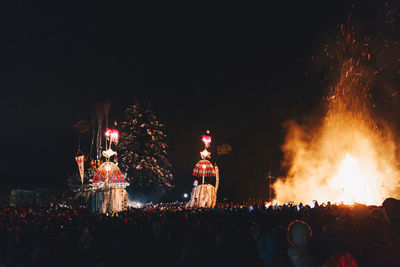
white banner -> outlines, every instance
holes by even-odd
[[[79,156],[75,157],[75,159],[78,165],[80,175],[82,184],[83,184],[84,176],[84,156],[82,155],[83,156]]]

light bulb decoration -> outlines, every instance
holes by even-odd
[[[211,157],[211,153],[207,151],[209,150],[205,149],[201,152],[200,153],[202,159],[206,159],[210,157]]]
[[[119,135],[119,131],[115,129],[107,128],[105,133],[106,139],[106,150],[102,152],[102,155],[109,161],[112,156],[116,155],[116,152],[112,150],[112,144],[113,142],[116,146],[118,143]]]
[[[117,152],[113,151],[110,147],[108,150],[102,152],[102,155],[106,158],[108,159],[117,154],[115,153]]]

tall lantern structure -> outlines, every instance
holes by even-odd
[[[216,203],[216,198],[218,186],[218,168],[214,168],[213,164],[207,159],[211,159],[211,153],[207,150],[210,146],[211,140],[211,136],[208,135],[210,131],[207,131],[207,135],[203,135],[201,140],[204,144],[204,150],[200,152],[201,160],[197,162],[193,170],[192,176],[202,178],[202,183],[199,185],[194,187],[192,191],[191,198],[186,206],[193,208],[207,207],[210,208],[214,207]],[[216,177],[216,186],[209,184],[205,183],[205,177]]]
[[[125,180],[124,176],[117,165],[117,162],[113,162],[111,160],[114,156],[114,161],[116,161],[117,153],[112,148],[112,144],[118,144],[119,134],[117,130],[108,128],[105,133],[106,141],[106,145],[105,150],[101,153],[106,160],[97,169],[92,181],[92,185],[96,192],[92,195],[91,208],[93,212],[109,213],[122,211],[126,209],[127,205],[128,194],[125,189],[129,184]]]

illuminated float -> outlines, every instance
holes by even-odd
[[[127,206],[128,192],[124,189],[130,184],[125,181],[125,177],[120,170],[116,163],[110,161],[111,157],[116,157],[117,153],[111,149],[113,141],[116,145],[118,142],[118,131],[113,129],[107,129],[106,134],[107,141],[106,144],[106,150],[102,154],[107,160],[98,167],[92,180],[92,184],[94,191],[91,200],[91,208],[92,212],[109,213],[126,210]]]
[[[188,207],[193,208],[202,208],[206,207],[213,208],[216,204],[217,193],[219,181],[219,171],[217,166],[214,167],[210,161],[206,159],[211,157],[211,153],[207,149],[210,145],[211,141],[211,137],[207,135],[203,135],[202,140],[205,145],[205,149],[200,153],[202,160],[198,161],[193,170],[193,177],[202,177],[202,183],[196,187],[196,182],[191,194],[191,198],[187,204]],[[205,184],[205,177],[216,177],[216,182],[215,186],[209,184]],[[208,130],[206,134],[209,134]]]

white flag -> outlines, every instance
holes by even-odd
[[[79,156],[75,157],[75,159],[78,165],[80,175],[82,184],[83,184],[84,176],[84,156],[82,155],[83,156]]]

